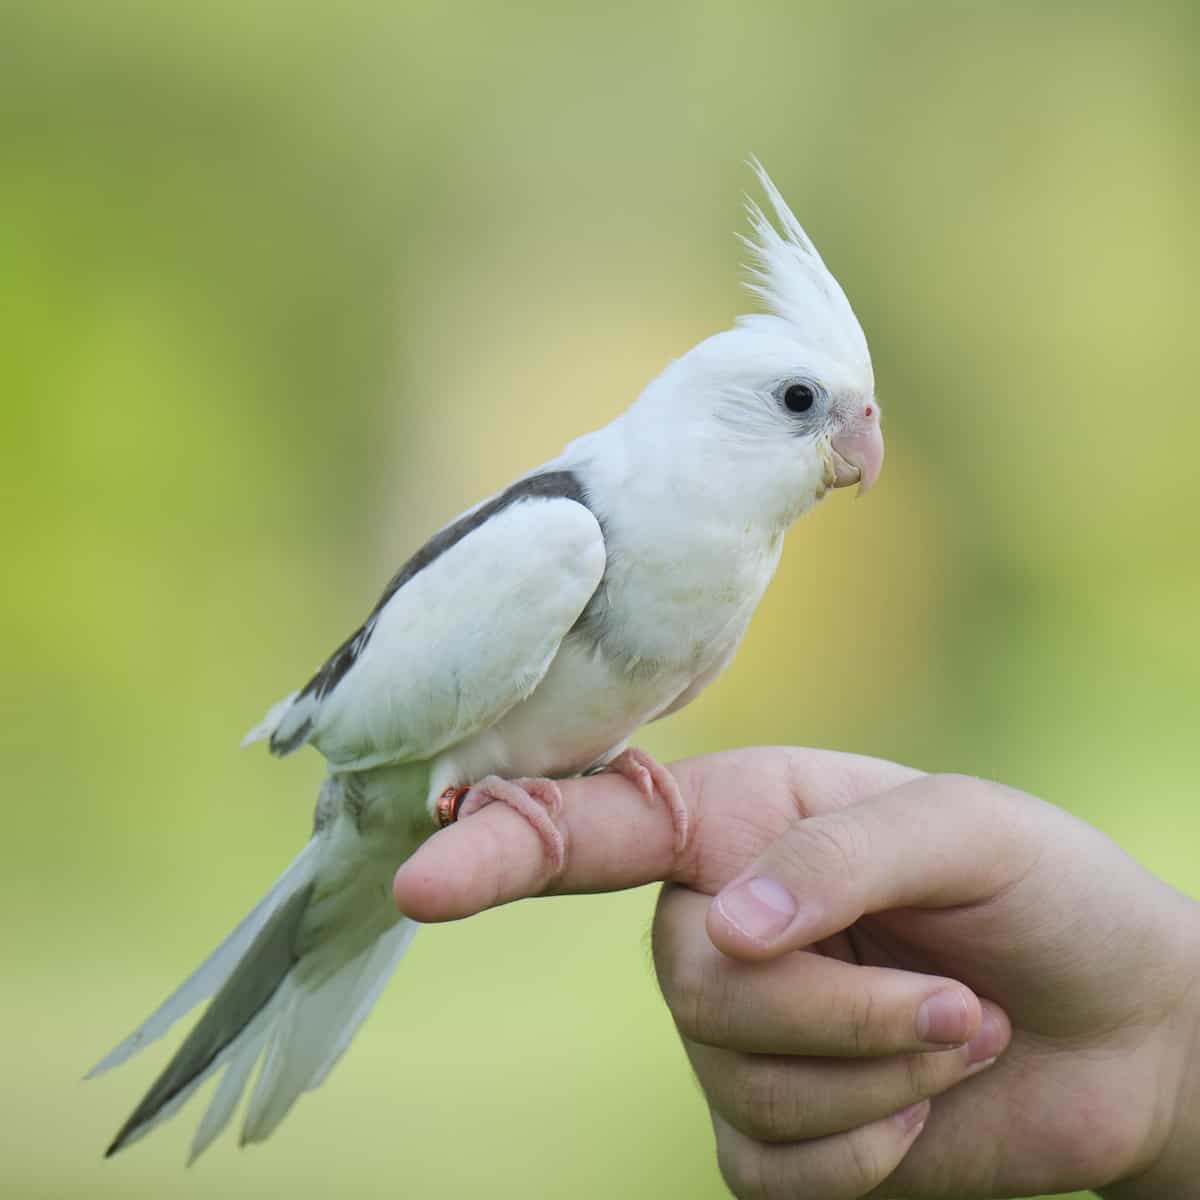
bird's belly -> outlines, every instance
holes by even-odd
[[[564,776],[579,773],[603,760],[608,753],[625,742],[643,724],[660,714],[689,684],[691,671],[662,669],[652,673],[626,672],[621,663],[608,659],[590,640],[568,637],[545,677],[531,696],[510,710],[496,725],[449,751],[457,774],[468,781],[493,772],[508,776]]]

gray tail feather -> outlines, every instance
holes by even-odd
[[[348,1046],[405,953],[419,925],[382,900],[395,865],[426,835],[401,823],[400,832],[387,820],[361,828],[361,807],[374,801],[402,809],[412,797],[425,797],[428,767],[418,764],[360,776],[332,775],[323,784],[314,837],[263,899],[213,953],[153,1014],[90,1072],[89,1078],[118,1064],[166,1032],[176,1020],[210,995],[213,1001],[107,1149],[108,1156],[136,1140],[175,1113],[208,1077],[225,1071],[196,1132],[190,1157],[199,1155],[227,1126],[260,1061],[241,1134],[241,1143],[261,1141],[277,1126],[302,1092],[317,1087]],[[344,808],[346,798],[361,802]]]
[[[242,1144],[264,1140],[279,1124],[302,1092],[317,1087],[347,1048],[403,956],[419,925],[377,902],[376,881],[369,869],[356,871],[350,889],[335,894],[360,914],[357,920],[326,926],[329,935],[310,945],[312,905],[330,902],[330,894],[319,892],[313,877],[312,855],[305,853],[294,863],[269,896],[199,970],[206,984],[218,970],[222,981],[210,1005],[109,1146],[106,1157],[137,1140],[173,1115],[210,1076],[225,1071],[194,1136],[189,1162],[194,1160],[226,1128],[258,1062],[263,1063],[253,1088],[241,1135]],[[199,987],[190,980],[136,1032],[102,1062],[105,1068],[132,1054],[196,1002]],[[364,910],[356,907],[355,883],[365,889],[373,903]],[[244,933],[248,924],[257,929],[252,937]]]
[[[223,1062],[235,1041],[264,1011],[298,959],[295,941],[313,888],[312,882],[293,894],[275,910],[201,1018],[108,1147],[106,1158],[178,1108],[196,1086]]]
[[[229,978],[272,916],[287,899],[314,877],[319,850],[318,840],[311,839],[267,894],[195,971],[135,1030],[89,1071],[85,1078],[94,1078],[120,1064],[168,1032],[175,1022],[217,991]]]

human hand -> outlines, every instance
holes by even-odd
[[[396,898],[405,911],[423,920],[449,919],[529,894],[608,890],[663,878],[679,886],[664,888],[655,925],[655,956],[663,989],[713,1112],[721,1168],[738,1196],[1005,1195],[1108,1186],[1113,1197],[1193,1195],[1200,1142],[1200,1006],[1193,980],[1200,957],[1199,907],[1145,872],[1098,832],[1049,805],[998,785],[953,777],[926,777],[892,764],[825,752],[775,749],[736,752],[677,764],[672,768],[691,811],[693,834],[682,854],[673,852],[670,820],[618,777],[602,776],[563,784],[567,866],[551,879],[540,844],[524,820],[498,805],[438,834],[396,874]],[[924,1001],[945,995],[945,1027],[919,1023]],[[776,919],[774,931],[750,929],[755,909]],[[790,920],[782,911],[789,893],[798,906]]]

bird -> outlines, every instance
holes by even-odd
[[[603,770],[618,771],[669,812],[678,848],[688,843],[687,812],[669,770],[629,742],[638,729],[689,704],[729,665],[780,559],[786,529],[834,488],[873,486],[884,460],[881,416],[866,337],[842,289],[762,165],[750,160],[769,210],[747,196],[747,286],[758,304],[669,364],[618,417],[441,528],[397,571],[364,621],[301,687],[273,706],[243,744],[264,740],[279,757],[312,745],[327,761],[308,842],[262,900],[176,991],[88,1074],[98,1076],[152,1043],[203,1000],[208,1006],[108,1147],[110,1156],[171,1117],[208,1078],[222,1075],[192,1139],[190,1163],[227,1127],[259,1063],[239,1135],[242,1145],[266,1140],[303,1092],[321,1084],[367,1017],[417,932],[417,923],[396,909],[389,884],[397,866],[431,835],[491,803],[509,804],[536,830],[552,871],[564,863],[557,780]]]

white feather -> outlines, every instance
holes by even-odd
[[[318,1086],[361,1025],[410,944],[418,926],[416,922],[402,919],[359,955],[315,986],[291,975],[280,988],[279,1003],[262,1071],[252,1095],[241,1136],[242,1144],[262,1141],[271,1134],[302,1092]]]
[[[243,748],[272,736],[284,718],[288,713],[299,694],[298,690],[294,691],[271,706],[261,722],[248,732],[242,739],[240,744]]]
[[[369,960],[350,999],[352,1009],[324,1059],[318,1066],[306,1086],[309,1091],[319,1086],[348,1047],[358,1029],[369,1014],[396,968],[408,949],[420,926],[418,922],[406,919],[380,938],[369,953]]]
[[[398,590],[377,614],[370,639],[352,667],[317,708],[311,741],[338,770],[362,770],[388,762],[425,759],[489,726],[536,688],[568,633],[594,593],[605,568],[604,537],[594,514],[570,498],[538,498],[519,500],[474,529]]]
[[[740,238],[751,252],[749,290],[762,300],[771,314],[790,325],[799,341],[856,368],[871,368],[867,340],[844,292],[758,159],[751,159],[751,163],[779,224],[778,230],[754,200],[746,201],[753,236]],[[762,318],[742,317],[740,324],[753,325]]]

